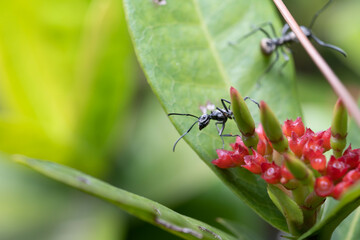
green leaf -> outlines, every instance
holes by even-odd
[[[255,0],[250,1],[242,0],[197,0],[167,1],[166,5],[160,6],[149,0],[124,0],[125,8],[129,29],[139,61],[153,90],[158,97],[166,112],[190,113],[199,116],[201,113],[198,106],[204,105],[209,101],[219,106],[221,98],[229,99],[229,90],[231,85],[237,88],[243,97],[249,96],[258,101],[265,100],[274,111],[276,116],[282,121],[288,118],[294,118],[300,115],[300,110],[293,78],[293,67],[290,62],[279,74],[279,67],[283,60],[277,63],[270,73],[263,75],[265,70],[274,57],[268,58],[263,56],[259,48],[260,39],[264,36],[260,32],[236,44],[237,40],[250,31],[252,26],[271,21],[279,33],[281,28],[277,13],[272,5],[271,1]],[[204,161],[233,191],[266,220],[274,226],[282,230],[287,231],[285,219],[268,197],[264,181],[242,169],[221,170],[213,166],[210,162],[216,158],[216,149],[222,146],[220,137],[212,123],[200,133],[195,128],[184,138]],[[180,133],[184,133],[196,119],[180,116],[174,116],[170,118]],[[250,102],[248,105],[256,123],[259,124],[259,114],[257,106]],[[225,133],[239,133],[234,122],[229,121],[226,126]],[[181,150],[181,140],[176,149]],[[256,82],[262,76],[260,84]],[[230,42],[236,43],[231,47]],[[228,143],[234,139],[227,139]]]
[[[348,216],[336,229],[332,237],[332,240],[356,240],[360,239],[360,228],[358,227],[360,223],[360,208],[358,208]]]
[[[252,231],[244,226],[236,222],[221,218],[217,218],[217,222],[224,226],[227,229],[236,236],[238,240],[251,240],[262,239],[259,235],[259,233],[257,232]]]
[[[290,198],[290,197],[277,187],[273,185],[269,184],[268,187],[268,194],[275,204],[287,219],[288,225],[290,232],[295,236],[297,232],[297,228],[303,224],[304,218],[303,214],[300,208],[293,199]]]
[[[56,163],[28,158],[21,156],[15,156],[14,160],[31,168],[53,179],[103,199],[116,205],[131,214],[154,225],[181,237],[185,239],[212,239],[235,240],[235,238],[217,229],[199,221],[182,215],[175,212],[158,203],[118,188],[73,169]]]
[[[330,201],[336,203],[331,204],[331,208],[319,222],[307,232],[298,239],[318,239],[325,240],[330,239],[333,232],[342,221],[357,208],[360,204],[360,184],[359,184],[349,189],[339,201]],[[356,217],[354,221],[359,221]],[[350,225],[346,227],[351,227]]]

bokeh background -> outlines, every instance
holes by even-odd
[[[137,62],[127,29],[121,0],[16,0],[8,1],[0,0],[0,150],[5,153],[20,154],[61,163],[78,169],[124,189],[159,202],[181,213],[218,226],[215,219],[219,217],[235,221],[254,232],[253,239],[273,239],[277,232],[260,219],[229,191],[183,141],[178,144],[176,155],[172,151],[172,145],[179,136],[151,91]],[[0,239],[11,240],[40,240],[44,239],[65,240],[160,239],[174,239],[178,238],[139,220],[107,203],[48,179],[26,168],[5,160],[0,156]],[[356,0],[336,0],[318,19],[313,31],[319,38],[342,48],[350,55],[346,58],[331,50],[317,47],[355,97],[360,95],[360,26],[360,2]],[[332,109],[337,97],[301,47],[293,45],[292,51],[297,69],[297,82],[306,124],[316,130],[326,129],[330,125]],[[308,25],[313,15],[326,1],[288,1],[284,1],[300,24]]]

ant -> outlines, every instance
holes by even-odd
[[[199,117],[192,114],[174,113],[169,113],[168,116],[178,115],[181,116],[188,116],[193,117],[197,119],[185,133],[180,136],[174,144],[173,148],[173,152],[175,152],[175,148],[177,144],[185,135],[189,133],[197,122],[199,126],[199,130],[201,130],[210,124],[210,120],[216,120],[215,125],[218,131],[218,133],[221,138],[223,145],[224,149],[224,141],[223,137],[233,137],[239,135],[223,134],[225,128],[225,124],[228,119],[234,119],[234,113],[230,110],[231,102],[225,99],[220,99],[224,109],[220,109],[220,108],[208,103],[206,107],[200,107],[203,112],[203,114]],[[248,99],[255,103],[260,109],[259,103],[249,97],[244,97],[244,101]],[[211,110],[211,113],[209,114],[206,113],[206,110]],[[217,126],[221,123],[221,129]],[[227,108],[226,104],[229,104]]]
[[[271,22],[267,22],[260,25],[252,31],[247,34],[241,38],[236,42],[238,42],[250,36],[258,31],[260,31],[266,35],[266,38],[262,39],[260,44],[261,50],[264,54],[268,56],[275,52],[276,55],[274,60],[270,64],[265,71],[264,74],[268,73],[279,59],[279,48],[285,60],[285,62],[281,65],[280,69],[284,68],[289,59],[289,57],[281,46],[287,46],[291,43],[298,42],[298,40],[294,32],[290,30],[289,26],[287,23],[283,26],[280,37],[277,37],[273,24]],[[313,34],[311,30],[317,18],[330,4],[333,0],[329,0],[321,9],[316,12],[309,26],[310,27],[300,26],[302,31],[310,40],[312,39],[320,45],[337,51],[346,57],[347,55],[344,50],[336,46],[326,43],[322,41]],[[272,38],[268,32],[262,28],[269,24],[274,37]],[[234,43],[230,43],[230,45],[234,45]]]

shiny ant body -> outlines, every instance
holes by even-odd
[[[287,23],[283,26],[280,37],[277,37],[275,30],[271,22],[266,22],[257,27],[252,31],[247,34],[238,40],[237,43],[244,39],[259,31],[260,31],[267,36],[261,40],[260,46],[263,53],[268,56],[275,52],[276,55],[274,60],[273,60],[265,71],[264,74],[268,73],[279,59],[279,48],[285,60],[280,69],[284,67],[289,60],[289,56],[288,56],[282,47],[290,44],[294,42],[299,42],[294,32],[290,30],[289,26]],[[346,57],[347,55],[344,50],[336,46],[326,43],[322,41],[313,34],[311,30],[316,20],[320,13],[326,9],[333,0],[329,0],[314,16],[309,26],[310,27],[300,26],[302,31],[310,40],[312,39],[320,45],[337,51]],[[270,26],[272,33],[274,37],[269,36],[271,35],[263,28],[267,25]],[[229,44],[234,45],[233,42]]]
[[[212,109],[210,109],[209,105],[205,108],[206,107],[202,108],[203,112],[203,114],[199,117],[192,114],[174,113],[169,113],[168,116],[178,115],[179,116],[188,116],[192,117],[197,118],[197,119],[186,132],[181,135],[174,144],[173,149],[174,152],[177,144],[185,135],[189,133],[196,123],[198,123],[199,129],[200,130],[201,130],[207,126],[208,126],[211,120],[216,120],[215,125],[218,131],[218,133],[221,138],[223,145],[223,149],[224,147],[224,142],[223,137],[229,137],[238,136],[236,135],[227,134],[223,134],[225,127],[225,123],[226,123],[228,119],[233,119],[234,115],[232,111],[230,110],[231,102],[225,99],[221,99],[221,102],[223,106],[223,110],[218,107],[214,108],[216,107],[214,105],[210,105]],[[245,97],[244,100],[248,99],[255,103],[259,107],[259,103],[249,97]],[[206,111],[207,109],[212,110],[210,114],[207,114]],[[221,123],[221,129],[217,126]],[[226,106],[226,103],[230,105]]]

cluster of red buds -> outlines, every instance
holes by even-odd
[[[235,89],[231,87],[230,92],[232,109],[235,121],[241,134],[231,146],[232,150],[217,149],[218,158],[212,161],[214,165],[223,169],[240,167],[260,176],[268,184],[267,189],[269,197],[284,215],[286,219],[290,233],[295,236],[302,234],[313,226],[317,221],[317,215],[327,196],[337,199],[344,197],[347,191],[352,196],[349,188],[360,182],[360,149],[352,149],[351,145],[345,150],[346,146],[347,126],[348,122],[346,109],[340,99],[336,103],[330,128],[316,133],[310,129],[305,127],[300,117],[295,120],[287,120],[281,125],[275,115],[264,101],[260,101],[260,123],[257,128],[244,100]],[[353,188],[356,192],[359,187]],[[237,175],[242,173],[238,170]]]
[[[309,128],[305,128],[300,116],[294,121],[290,120],[286,120],[282,126],[282,132],[287,138],[289,147],[292,153],[305,164],[307,168],[311,170],[316,177],[314,188],[317,195],[322,197],[331,196],[338,199],[345,190],[360,179],[360,149],[351,149],[351,145],[347,148],[342,156],[337,159],[333,154],[327,164],[324,153],[330,150],[331,129],[315,133]],[[288,153],[284,153],[284,159],[289,159],[281,162],[277,162],[275,152],[271,143],[265,133],[261,123],[256,129],[259,139],[256,149],[247,147],[239,136],[234,144],[230,144],[232,151],[221,149],[217,149],[218,159],[212,161],[212,163],[220,168],[224,168],[243,167],[255,174],[259,174],[268,184],[282,184],[286,187],[292,188],[292,184],[288,184],[295,177],[287,167],[286,162],[290,162],[296,158],[290,157]]]
[[[218,158],[211,162],[219,168],[228,168],[241,167],[261,176],[268,184],[279,184],[290,191],[302,185],[311,188],[317,196],[322,197],[331,196],[338,200],[346,190],[360,179],[360,149],[352,149],[350,145],[345,151],[347,130],[347,111],[340,100],[336,103],[331,128],[317,133],[305,127],[300,117],[295,120],[286,120],[282,126],[265,102],[260,102],[260,110],[261,124],[256,128],[249,112],[239,93],[232,87],[230,92],[235,119],[242,136],[237,138],[235,143],[230,144],[232,151],[217,149]],[[332,149],[333,153],[328,162],[324,153]]]

